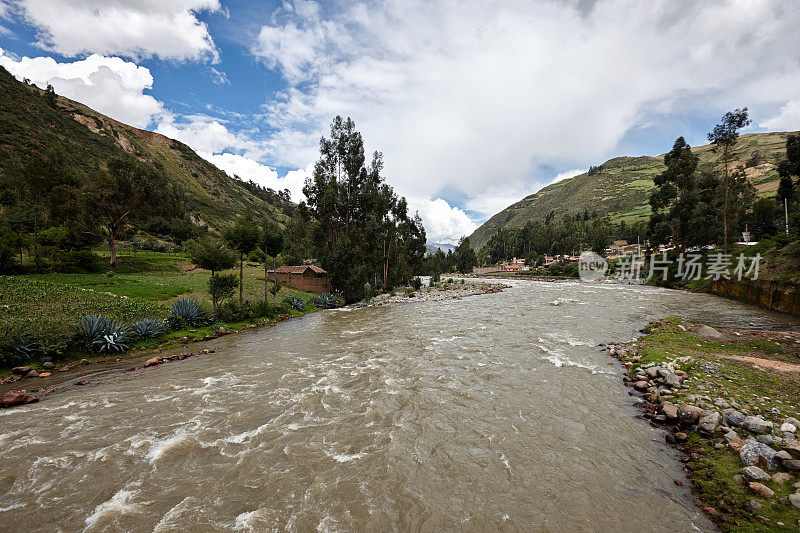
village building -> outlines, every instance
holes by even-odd
[[[299,265],[297,266],[281,266],[267,272],[267,279],[276,279],[280,282],[291,286],[297,289],[311,292],[322,293],[330,292],[330,286],[329,281],[326,276],[327,272],[323,269],[314,265]]]

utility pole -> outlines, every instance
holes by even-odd
[[[789,235],[788,214],[788,199],[784,197],[785,211],[785,227],[786,235]]]

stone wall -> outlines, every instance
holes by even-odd
[[[761,280],[745,280],[741,281],[731,280],[712,281],[711,292],[718,295],[754,304],[762,307],[800,317],[800,291],[797,286],[787,285]]]

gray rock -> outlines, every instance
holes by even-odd
[[[681,405],[678,409],[678,418],[683,422],[688,424],[692,424],[696,423],[700,416],[703,411],[702,409],[696,406],[688,405]]]
[[[700,337],[705,339],[714,340],[718,340],[723,338],[723,334],[709,326],[705,325],[700,325],[695,328],[695,333]]]
[[[775,458],[782,461],[785,460],[791,460],[792,458],[791,454],[784,450],[781,450],[777,452],[776,451]]]
[[[634,383],[634,387],[639,390],[643,391],[649,388],[650,384],[646,381],[638,381]]]
[[[42,366],[45,370],[49,370],[54,368],[55,366],[55,364],[51,361],[45,361]]]
[[[794,458],[800,459],[800,442],[796,439],[786,439],[782,446],[784,450],[788,453]]]
[[[729,442],[738,437],[738,435],[735,431],[731,430],[724,434],[724,436],[725,440]]]
[[[759,416],[746,416],[742,424],[743,427],[752,433],[757,434],[763,434],[771,432],[774,423],[765,420]]]
[[[776,440],[775,438],[770,435],[758,435],[755,437],[758,441],[771,446],[771,445],[775,444]]]
[[[745,465],[754,466],[765,467],[770,470],[775,470],[778,466],[778,461],[775,457],[776,451],[767,445],[759,442],[751,438],[746,441],[740,452],[740,459]]]
[[[714,431],[719,425],[721,419],[721,415],[719,413],[711,411],[704,411],[699,419],[698,425],[701,431],[709,434],[714,432]]]
[[[714,401],[714,405],[717,407],[722,409],[726,409],[730,407],[729,403],[726,400],[722,398],[716,398]]]
[[[797,429],[797,427],[790,423],[785,422],[780,426],[779,431],[784,432],[794,433]]]
[[[678,388],[682,384],[683,378],[675,373],[669,373],[665,379],[665,383],[669,386],[673,388]]]
[[[790,460],[786,460],[782,461],[783,466],[788,470],[793,471],[800,471],[800,460],[794,459]]]
[[[800,420],[797,419],[792,417],[787,417],[784,421],[784,423],[787,423],[793,425],[797,428],[800,429]]]
[[[745,415],[739,411],[734,411],[729,413],[727,417],[728,424],[732,426],[741,426],[745,419]]]
[[[788,496],[789,501],[795,508],[800,509],[800,493],[793,493]]]
[[[756,466],[748,466],[742,469],[742,474],[744,478],[748,481],[767,481],[771,480],[771,476],[764,471],[760,468]]]
[[[754,512],[758,511],[763,507],[760,503],[756,501],[751,499],[752,500],[747,500],[744,504],[745,509],[750,512]]]

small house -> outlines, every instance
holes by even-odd
[[[314,265],[299,265],[297,266],[281,266],[267,272],[267,278],[287,284],[297,289],[311,292],[322,293],[330,292],[330,286],[324,269]]]

